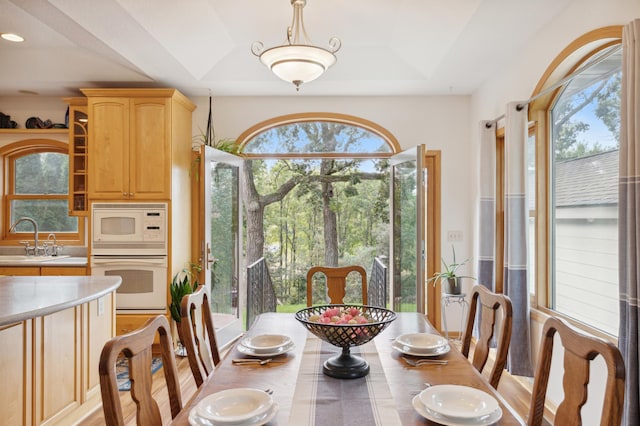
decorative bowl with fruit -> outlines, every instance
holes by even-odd
[[[369,364],[362,358],[350,353],[350,347],[362,345],[370,341],[387,327],[397,317],[394,312],[384,308],[364,305],[319,305],[302,309],[295,313],[295,318],[312,333],[321,339],[335,346],[342,348],[342,353],[328,359],[323,366],[323,373],[330,376],[340,378],[355,378],[365,376],[369,373]]]

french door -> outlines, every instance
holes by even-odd
[[[428,229],[434,230],[433,221],[428,218],[427,212],[433,210],[435,206],[429,206],[429,200],[434,200],[433,193],[429,194],[428,173],[425,163],[433,164],[433,153],[428,157],[425,145],[421,145],[391,156],[391,207],[390,211],[391,235],[391,259],[390,263],[391,305],[394,311],[415,311],[427,314],[432,324],[437,325],[439,317],[434,296],[427,297],[428,292],[426,284],[427,265],[431,266],[432,262],[427,262],[429,248],[434,246],[436,240],[435,235],[428,235]]]
[[[202,205],[204,209],[204,240],[202,246],[202,267],[204,271],[205,284],[208,289],[218,345],[223,346],[233,340],[243,332],[242,313],[245,309],[246,282],[243,277],[242,236],[242,208],[241,191],[243,160],[236,156],[205,146],[201,170],[204,184],[204,197]]]

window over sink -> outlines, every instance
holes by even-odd
[[[7,145],[0,150],[3,161],[4,177],[4,188],[2,208],[3,214],[3,241],[8,245],[16,245],[21,241],[33,241],[33,225],[26,221],[17,225],[14,232],[8,233],[10,226],[22,217],[29,217],[37,221],[40,241],[46,240],[49,233],[55,233],[57,240],[65,240],[67,244],[75,242],[84,243],[84,218],[69,216],[68,204],[69,170],[68,149],[66,143],[45,139],[31,139],[17,142]]]

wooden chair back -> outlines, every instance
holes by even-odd
[[[362,295],[362,304],[367,305],[367,285],[366,272],[363,267],[355,265],[340,267],[333,267],[317,266],[310,268],[307,274],[307,306],[312,306],[313,281],[313,277],[317,272],[322,273],[326,276],[327,293],[331,304],[343,304],[346,293],[346,281],[347,277],[351,272],[355,272],[359,273],[361,277]]]
[[[537,368],[535,375],[528,421],[528,426],[538,426],[543,424],[544,407],[553,351],[554,335],[559,334],[564,350],[564,371],[563,382],[564,399],[557,407],[554,424],[572,426],[582,425],[581,408],[587,401],[590,363],[597,355],[603,356],[607,369],[607,377],[600,425],[620,425],[623,411],[625,380],[625,367],[621,353],[614,344],[594,336],[590,336],[571,327],[562,319],[551,317],[544,322]],[[594,424],[593,420],[585,423]]]
[[[152,347],[156,333],[158,333],[164,374],[168,391],[172,418],[175,418],[182,408],[182,404],[172,338],[169,324],[166,317],[162,314],[150,319],[140,328],[130,333],[114,337],[104,345],[99,361],[99,374],[103,407],[106,425],[111,426],[125,426],[116,376],[116,363],[121,352],[128,361],[129,378],[131,382],[131,397],[136,406],[136,424],[147,426],[162,425],[162,418],[158,404],[152,396]]]
[[[204,381],[213,371],[214,367],[220,363],[220,356],[213,323],[209,299],[204,285],[200,285],[192,294],[185,295],[181,302],[181,323],[183,343],[186,349],[190,367],[197,386],[201,386]]]
[[[506,365],[512,330],[512,320],[513,316],[511,300],[505,295],[492,292],[482,285],[476,284],[472,288],[469,312],[462,340],[462,352],[465,357],[469,357],[470,348],[477,312],[480,312],[478,328],[479,333],[474,350],[472,364],[481,373],[487,362],[490,350],[490,346],[495,337],[498,339],[496,343],[496,358],[489,375],[489,380],[492,386],[497,389],[501,375]],[[497,324],[499,312],[501,312],[501,321]]]

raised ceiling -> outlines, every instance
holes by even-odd
[[[325,47],[332,35],[342,40],[337,64],[317,80],[302,86],[299,92],[270,73],[249,50],[253,41],[261,41],[268,47],[282,44],[292,17],[291,0],[84,0],[0,0],[0,32],[15,32],[26,38],[22,44],[0,40],[0,96],[17,96],[26,91],[51,96],[79,95],[78,87],[176,87],[189,96],[294,96],[410,95],[469,94],[513,56],[521,54],[524,45],[572,1],[568,0],[454,0],[308,0],[304,15],[307,31],[314,44]]]

